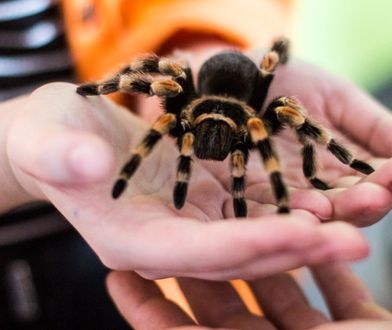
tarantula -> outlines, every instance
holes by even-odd
[[[369,174],[374,171],[370,165],[353,157],[352,153],[345,147],[336,141],[324,127],[307,116],[304,108],[297,99],[285,96],[274,99],[263,113],[262,108],[277,65],[286,63],[288,59],[288,41],[282,38],[275,41],[258,66],[241,52],[227,51],[214,55],[203,64],[199,72],[196,91],[193,81],[192,72],[188,65],[150,54],[138,58],[112,78],[99,83],[83,84],[76,89],[80,95],[92,95],[107,94],[118,91],[130,93],[141,93],[161,97],[164,112],[153,125],[138,147],[134,151],[129,161],[124,165],[112,191],[112,198],[118,198],[126,188],[127,182],[138,168],[143,158],[148,155],[163,135],[169,134],[177,139],[180,153],[173,196],[174,204],[177,209],[182,208],[185,202],[191,173],[191,157],[194,152],[196,158],[223,161],[230,153],[230,165],[232,180],[232,192],[234,212],[237,217],[247,216],[247,207],[244,195],[246,166],[250,149],[257,149],[261,156],[265,169],[269,175],[279,214],[289,212],[287,187],[283,180],[277,155],[270,138],[285,126],[293,128],[302,147],[303,167],[303,174],[315,188],[324,190],[330,187],[316,176],[316,157],[314,142],[325,146],[339,161],[364,174]]]

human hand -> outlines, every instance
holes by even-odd
[[[365,176],[342,164],[337,160],[321,146],[317,147],[320,156],[318,176],[335,188],[325,191],[318,190],[308,191],[301,196],[303,203],[300,207],[311,211],[326,220],[343,220],[358,226],[364,226],[372,224],[381,219],[392,207],[392,137],[390,133],[392,129],[392,116],[387,109],[373,99],[353,84],[341,78],[332,75],[318,68],[294,59],[284,66],[279,67],[271,87],[266,104],[275,98],[282,95],[293,96],[299,99],[307,110],[311,118],[318,121],[331,131],[334,137],[346,144],[352,150],[359,159],[363,159],[370,163],[377,170],[373,173]],[[287,131],[280,137],[276,138],[283,164],[285,179],[291,187],[302,187],[308,185],[302,174],[301,161],[298,155],[298,143],[292,133]],[[257,179],[253,173],[248,174],[249,179],[248,198],[265,203],[260,196],[260,191],[266,189],[262,181]],[[291,202],[297,204],[295,192]]]
[[[318,286],[328,305],[332,316],[332,321],[310,305],[294,279],[288,274],[280,274],[249,282],[250,287],[264,314],[260,316],[251,313],[232,286],[226,282],[214,282],[191,279],[179,279],[179,283],[197,322],[193,320],[173,302],[165,298],[160,290],[154,282],[146,280],[131,272],[111,272],[106,280],[109,292],[120,313],[135,330],[162,329],[194,330],[199,329],[265,329],[298,330],[302,329],[323,330],[381,330],[392,329],[392,314],[388,311],[377,305],[366,288],[345,264],[337,263],[317,266],[312,270]]]
[[[203,164],[194,166],[194,180],[187,205],[180,212],[172,206],[171,193],[175,179],[175,159],[177,155],[173,143],[169,139],[162,141],[155,151],[148,157],[133,178],[125,195],[120,200],[112,200],[110,193],[117,174],[116,167],[120,167],[129,155],[129,148],[138,143],[147,126],[135,116],[102,97],[82,97],[75,92],[75,85],[59,83],[45,86],[34,92],[15,113],[7,132],[7,153],[12,175],[21,194],[52,202],[89,243],[104,263],[111,268],[123,270],[136,270],[145,277],[152,278],[177,275],[213,279],[224,279],[236,277],[250,278],[279,272],[305,264],[321,262],[333,259],[355,260],[367,254],[367,245],[355,229],[345,224],[335,223],[320,226],[315,217],[304,211],[295,211],[286,216],[271,215],[260,217],[261,213],[256,207],[251,210],[249,220],[243,221],[228,218],[224,221],[209,221],[226,218],[222,208],[231,195]]]

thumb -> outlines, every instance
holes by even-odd
[[[56,124],[51,124],[46,126],[30,127],[35,125],[28,121],[27,123],[19,123],[13,127],[7,146],[10,161],[15,173],[21,172],[41,182],[53,185],[74,185],[78,186],[95,183],[103,181],[110,176],[114,169],[115,163],[115,159],[113,151],[109,144],[101,138],[93,133],[80,130],[80,129],[69,128]]]
[[[96,124],[99,111],[91,111],[91,106],[86,100],[75,93],[75,86],[70,84],[58,83],[44,86],[36,90],[27,98],[25,103],[17,113],[10,127],[7,137],[7,151],[10,164],[19,182],[26,188],[28,184],[46,183],[52,185],[80,185],[100,182],[109,176],[114,166],[114,156],[113,151],[109,144],[99,136],[103,128]],[[31,182],[31,178],[37,179]]]

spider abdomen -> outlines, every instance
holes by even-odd
[[[223,121],[222,120],[206,119],[196,126],[194,131],[195,137],[194,152],[196,156],[201,159],[217,160],[220,161],[224,160],[230,152],[233,138],[234,132],[230,125]]]
[[[255,64],[250,59],[240,52],[230,51],[220,53],[208,59],[201,67],[198,78],[198,90],[201,95],[212,95],[229,96],[246,102],[251,99],[255,83],[256,83],[259,77],[259,70]]]

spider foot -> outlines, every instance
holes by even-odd
[[[290,213],[290,211],[288,207],[286,206],[280,206],[282,207],[278,207],[278,209],[277,213],[282,214],[286,214]]]
[[[234,212],[236,217],[246,217],[247,215],[247,205],[245,199],[241,198],[234,198],[233,200],[233,204]]]
[[[173,194],[173,199],[176,209],[180,209],[184,206],[186,198],[188,186],[187,182],[176,182],[176,183]]]
[[[279,59],[280,63],[284,64],[287,63],[287,62],[289,58],[289,53],[290,43],[288,39],[283,37],[274,41],[273,45],[271,49],[273,51],[277,52],[279,55]]]
[[[90,84],[84,84],[77,87],[76,92],[81,95],[83,96],[92,95],[99,95],[98,86],[97,84],[92,83]]]
[[[351,162],[350,167],[364,174],[370,174],[374,172],[374,168],[368,164],[362,161],[355,159]]]
[[[116,76],[116,77],[100,83],[91,83],[83,84],[77,87],[76,92],[82,96],[95,95],[109,94],[115,92],[119,90],[119,77]]]
[[[316,178],[309,179],[310,182],[316,189],[325,190],[331,189],[331,187],[323,181],[315,177]]]
[[[125,190],[127,186],[127,181],[124,179],[118,179],[113,187],[112,191],[112,195],[113,199],[116,199],[120,197]]]

